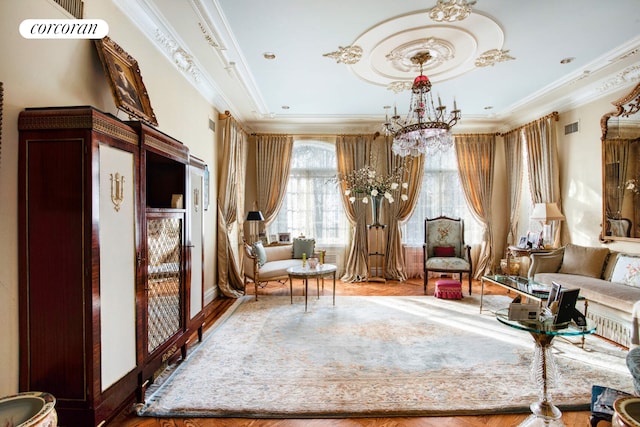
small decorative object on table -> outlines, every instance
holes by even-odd
[[[316,256],[311,256],[313,257],[310,257],[308,261],[309,261],[309,268],[312,269],[316,269],[318,265],[318,258],[314,257]]]
[[[500,266],[501,266],[501,270],[504,275],[508,275],[515,276],[519,274],[520,268],[520,261],[517,260],[501,259]]]

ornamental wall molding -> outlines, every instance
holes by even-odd
[[[200,80],[201,73],[198,67],[195,63],[193,56],[180,46],[176,40],[164,33],[160,29],[156,29],[155,36],[156,41],[162,46],[172,59],[175,65],[182,71],[188,74],[197,82]]]
[[[605,81],[597,90],[601,92],[605,92],[618,87],[624,86],[630,83],[639,82],[640,80],[640,66],[637,65],[628,67],[614,76]]]

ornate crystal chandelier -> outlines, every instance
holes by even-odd
[[[430,150],[444,150],[454,145],[450,130],[460,118],[461,111],[457,109],[454,99],[453,110],[449,113],[438,97],[438,104],[436,108],[431,95],[431,82],[423,73],[423,64],[431,58],[429,51],[416,53],[411,59],[412,63],[420,65],[420,75],[415,78],[412,87],[412,92],[409,111],[405,119],[401,119],[396,110],[391,118],[387,116],[383,128],[386,135],[393,135],[393,142],[392,149],[394,153],[403,157],[408,155],[419,156]]]

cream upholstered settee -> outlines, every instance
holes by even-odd
[[[580,295],[586,298],[588,304],[587,317],[595,321],[597,325],[597,334],[627,347],[633,347],[640,344],[638,321],[640,314],[640,254],[631,254],[614,252],[606,248],[585,247],[571,244],[550,253],[531,255],[531,263],[528,274],[535,281],[547,284],[554,282],[568,288],[580,288]]]
[[[263,286],[270,281],[283,281],[288,279],[287,269],[294,266],[300,266],[303,254],[309,257],[314,254],[315,248],[315,239],[295,238],[292,244],[281,244],[264,246],[260,241],[250,245],[245,242],[244,246],[245,250],[245,255],[243,264],[245,289],[249,282],[254,282],[256,301],[258,298],[258,288]]]

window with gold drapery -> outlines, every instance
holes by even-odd
[[[222,137],[222,155],[218,179],[217,203],[218,209],[217,239],[218,285],[221,292],[227,297],[238,298],[244,294],[244,289],[241,257],[243,253],[241,249],[240,233],[244,220],[244,187],[240,184],[244,182],[246,165],[247,135],[232,117],[228,114],[220,117],[225,119]]]
[[[492,202],[495,161],[495,134],[472,134],[468,135],[454,135],[456,153],[459,169],[460,181],[462,185],[467,203],[474,217],[482,224],[483,234],[480,251],[474,274],[476,279],[490,271],[494,263],[492,222],[493,224]]]

